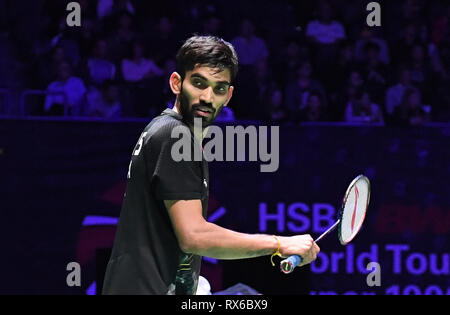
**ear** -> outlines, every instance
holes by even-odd
[[[233,94],[234,88],[234,86],[230,86],[229,88],[227,100],[223,106],[227,106],[229,102],[230,101]]]
[[[181,93],[182,79],[180,75],[176,72],[173,72],[171,76],[170,75],[169,84],[171,89],[174,94],[178,95]]]

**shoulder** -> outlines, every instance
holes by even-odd
[[[85,88],[84,83],[82,79],[77,77],[70,77],[66,85],[67,86],[75,87],[84,89]]]
[[[156,117],[145,129],[144,132],[146,132],[146,145],[155,146],[159,148],[167,144],[172,143],[176,141],[180,138],[180,134],[183,133],[190,136],[190,129],[184,123],[177,119],[169,115],[164,115]]]

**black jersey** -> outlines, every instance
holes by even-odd
[[[182,122],[182,116],[167,108],[161,115],[153,119],[145,128],[133,152],[127,178],[127,185],[111,257],[108,263],[103,288],[103,294],[195,294],[200,271],[201,257],[197,255],[187,254],[180,249],[164,200],[186,200],[201,199],[204,218],[207,210],[209,178],[207,160],[197,161],[184,161],[176,162],[171,155],[172,145],[180,139],[170,137],[174,128],[180,126],[189,131],[192,146],[197,143],[187,125]]]

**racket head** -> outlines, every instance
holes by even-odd
[[[367,209],[370,201],[370,193],[371,189],[370,185],[370,181],[365,175],[359,175],[349,185],[343,200],[342,206],[339,217],[340,222],[338,228],[338,232],[339,240],[342,245],[346,245],[351,242],[358,233],[361,228],[365,218]]]

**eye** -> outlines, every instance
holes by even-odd
[[[202,81],[198,79],[194,79],[192,82],[192,83],[195,87],[202,88],[204,85]]]
[[[225,94],[227,90],[224,86],[220,86],[216,88],[216,93],[221,94]]]

